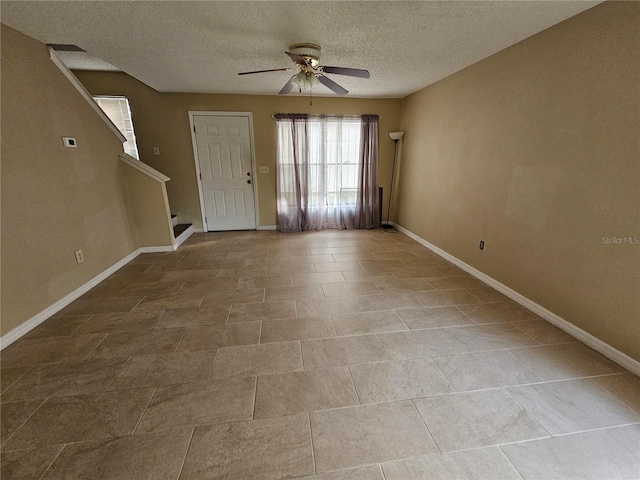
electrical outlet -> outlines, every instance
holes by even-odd
[[[82,250],[78,250],[74,252],[77,263],[80,264],[84,262],[84,256]]]
[[[479,249],[481,250],[485,250],[484,249],[485,242],[481,240],[479,245]]]
[[[160,155],[160,151],[159,147],[153,147],[153,151],[154,155],[158,156]]]
[[[269,167],[267,166],[259,166],[259,173],[263,174],[268,173],[269,173]]]

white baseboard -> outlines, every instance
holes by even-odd
[[[275,225],[260,225],[255,229],[260,230],[267,230],[272,231],[277,230],[277,226]]]
[[[5,348],[26,334],[52,316],[77,299],[92,288],[111,275],[142,253],[142,249],[138,249],[133,252],[99,274],[83,285],[56,302],[25,322],[8,332],[0,338],[0,350]]]
[[[139,249],[139,253],[156,253],[171,252],[175,251],[176,247],[175,249],[173,246],[151,246],[147,247],[142,247]]]
[[[204,229],[201,227],[193,227],[194,234],[195,233],[204,233]]]
[[[640,376],[640,363],[632,358],[545,308],[512,289],[427,241],[403,227],[394,223],[396,229],[468,273],[497,290],[517,303],[561,329],[624,368]]]
[[[193,226],[190,226],[182,233],[175,239],[174,246],[174,250],[176,249],[190,237],[194,233],[194,229]]]

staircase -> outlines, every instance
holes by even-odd
[[[179,246],[191,236],[194,232],[192,224],[182,224],[178,223],[177,215],[171,213],[171,223],[173,227],[174,236],[175,240],[175,249]]]

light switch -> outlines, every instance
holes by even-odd
[[[269,167],[267,166],[259,166],[259,173],[269,173]]]
[[[153,147],[153,151],[154,155],[160,155],[160,151],[159,147]]]

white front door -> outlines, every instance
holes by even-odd
[[[256,228],[253,180],[253,172],[249,116],[195,115],[193,117],[197,160],[199,164],[201,188],[205,220],[205,228],[209,231],[232,230],[251,230]]]

